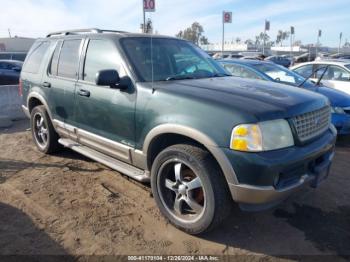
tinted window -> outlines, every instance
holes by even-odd
[[[72,78],[76,78],[77,76],[78,65],[79,59],[79,55],[81,40],[79,39],[77,40],[68,40],[64,41],[62,46],[58,64],[57,75],[63,77]]]
[[[23,71],[26,72],[33,73],[37,73],[39,70],[41,63],[46,52],[49,46],[49,42],[38,42],[40,43],[36,44],[30,52],[26,61],[23,67]]]
[[[83,80],[91,82],[95,82],[96,73],[101,70],[109,69],[113,69],[118,70],[118,66],[117,63],[118,59],[118,55],[113,44],[113,43],[107,41],[101,40],[90,40],[87,51],[85,60],[84,73]]]
[[[54,53],[52,57],[51,63],[49,71],[49,73],[56,76],[57,74],[58,65],[59,53],[62,42],[60,41],[59,41],[56,46]]]
[[[350,64],[344,66],[349,69],[350,69]]]
[[[313,72],[313,65],[312,64],[308,65],[302,66],[294,70],[296,72],[306,78],[310,77]]]
[[[128,38],[122,39],[122,45],[134,69],[141,81],[151,82],[152,80],[157,81],[161,81],[181,79],[206,78],[223,76],[227,74],[223,68],[219,65],[208,55],[198,49],[187,42],[182,40],[162,38],[139,37],[137,38]]]

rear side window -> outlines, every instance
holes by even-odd
[[[112,69],[118,70],[118,55],[113,43],[103,40],[90,40],[89,43],[86,55],[85,62],[83,80],[91,82],[95,82],[96,73],[101,70]]]
[[[26,61],[23,67],[22,71],[32,73],[38,73],[38,72],[44,56],[49,46],[49,42],[41,42],[39,43],[33,47],[32,51],[30,52]]]
[[[78,62],[79,64],[80,49],[81,39],[76,39],[78,40],[68,40],[64,41],[61,50],[59,58],[58,66],[57,71],[57,75],[63,77],[69,78],[73,78],[73,79],[77,78]]]
[[[302,66],[294,70],[296,72],[306,78],[310,77],[311,75],[312,77],[313,69],[313,65],[311,64],[303,66]]]

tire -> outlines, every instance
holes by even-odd
[[[58,142],[59,137],[54,128],[51,121],[49,116],[44,106],[40,105],[35,107],[31,112],[31,116],[30,120],[31,126],[32,137],[38,149],[42,152],[48,154],[53,153],[59,150],[60,146]]]
[[[180,144],[171,146],[163,150],[154,160],[151,171],[151,185],[154,198],[162,214],[176,227],[190,234],[198,234],[210,231],[221,223],[229,214],[233,205],[232,201],[226,181],[218,165],[209,152],[196,146],[184,144]]]

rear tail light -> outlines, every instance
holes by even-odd
[[[18,90],[19,96],[21,96],[22,98],[23,94],[23,86],[21,78],[19,81]]]

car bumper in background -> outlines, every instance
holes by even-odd
[[[337,130],[339,135],[346,135],[350,134],[350,115],[348,114],[337,114],[333,113],[332,116],[332,122],[334,126],[335,126]]]

